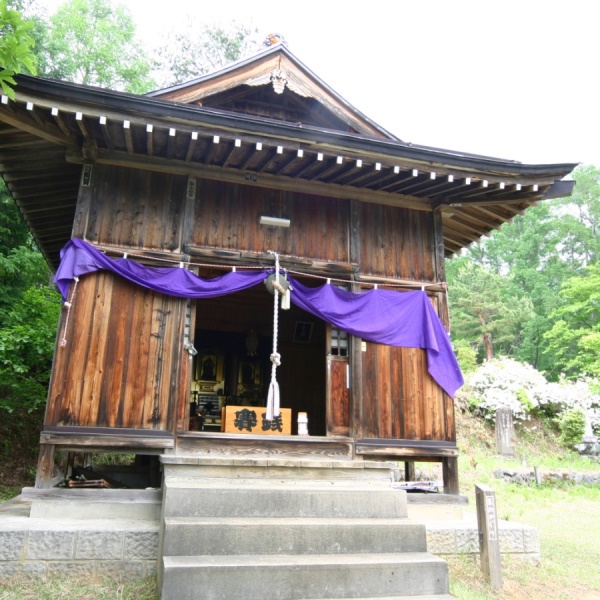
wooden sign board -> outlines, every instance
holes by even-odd
[[[266,418],[266,407],[236,406],[228,405],[224,409],[224,431],[227,433],[239,433],[269,435],[291,435],[291,429],[292,409],[286,408],[280,409],[280,415],[269,422]]]

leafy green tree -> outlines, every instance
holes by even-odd
[[[32,286],[25,291],[20,301],[15,304],[4,320],[0,335],[0,407],[11,412],[18,408],[25,408],[29,412],[44,406],[51,368],[56,332],[56,325],[60,308],[60,296],[48,286]]]
[[[588,266],[584,275],[572,277],[564,283],[559,294],[559,305],[551,315],[554,320],[553,326],[544,336],[547,346],[546,352],[553,357],[554,372],[561,371],[568,377],[574,378],[583,373],[600,377],[600,264]]]
[[[159,73],[160,87],[166,87],[191,80],[254,53],[260,49],[260,43],[255,27],[239,24],[234,21],[229,24],[205,24],[189,18],[183,26],[166,34],[164,41],[156,51],[155,66]]]
[[[520,340],[525,324],[533,315],[533,308],[527,296],[521,295],[512,278],[500,275],[489,269],[475,264],[466,257],[449,262],[447,271],[449,284],[450,313],[453,338],[457,341],[467,342],[482,352],[485,359],[490,360],[497,353],[509,356],[513,355]]]
[[[35,57],[33,52],[34,40],[29,33],[35,25],[31,22],[24,20],[20,12],[8,7],[6,0],[0,0],[0,85],[2,92],[14,100],[15,95],[13,88],[16,84],[13,75],[23,72],[36,74]]]
[[[526,297],[533,308],[533,313],[516,337],[511,355],[519,360],[527,362],[542,371],[556,374],[556,365],[552,353],[547,350],[548,342],[544,335],[552,329],[556,319],[552,314],[555,308],[563,282],[584,272],[585,266],[597,262],[600,257],[600,170],[593,166],[581,166],[573,173],[577,184],[572,197],[544,202],[530,208],[480,242],[474,244],[457,260],[470,262],[495,273],[503,278],[509,276],[514,293],[513,302],[521,302]],[[451,266],[457,258],[449,261],[449,281],[452,290],[455,285],[451,278],[458,272]],[[510,297],[509,287],[504,293],[504,299]]]
[[[600,168],[590,165],[582,165],[575,170],[574,175],[576,182],[575,190],[572,196],[554,201],[554,205],[557,216],[557,230],[561,239],[560,252],[564,261],[571,266],[573,270],[581,271],[583,267],[600,261]]]
[[[0,255],[7,255],[10,250],[19,246],[26,245],[30,239],[29,231],[16,205],[10,196],[3,180],[0,178]]]
[[[14,203],[1,182],[0,187],[0,285],[2,291],[0,298],[0,408],[12,411],[24,406],[29,411],[44,405],[52,358],[60,303],[60,296],[50,284],[50,271],[42,255],[33,244],[31,236]]]
[[[136,93],[144,93],[156,86],[150,76],[151,64],[135,40],[135,23],[124,5],[113,7],[108,0],[71,0],[59,8],[50,18],[43,36],[39,65],[41,73],[48,77]]]

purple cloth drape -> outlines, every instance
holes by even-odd
[[[435,381],[451,396],[463,385],[463,378],[447,333],[424,291],[401,292],[379,289],[374,289],[364,292],[350,292],[329,284],[314,288],[306,286],[294,279],[290,278],[293,289],[291,298],[294,303],[308,312],[350,333],[366,340],[392,346],[422,348],[426,350],[428,362],[428,371]]]
[[[61,251],[61,262],[55,276],[54,281],[64,299],[66,299],[70,282],[76,276],[81,276],[99,270],[109,270],[134,283],[164,294],[184,298],[206,298],[224,295],[249,288],[261,282],[265,277],[265,272],[260,270],[233,272],[211,279],[202,279],[184,268],[170,267],[147,267],[125,258],[111,259],[88,243],[79,239],[72,239]]]
[[[316,287],[309,287],[290,277],[293,289],[291,300],[298,306],[313,315],[366,340],[392,346],[424,348],[427,352],[429,374],[451,397],[464,382],[446,331],[430,303],[426,293],[421,291],[401,292],[377,289],[357,293],[346,291],[329,284]],[[127,259],[111,259],[88,243],[79,239],[73,239],[61,250],[61,262],[53,280],[66,301],[70,283],[74,278],[99,270],[109,270],[134,283],[164,294],[185,298],[206,298],[224,295],[250,288],[264,280],[272,270],[264,270],[232,272],[212,279],[203,279],[183,268],[172,267],[150,268]]]

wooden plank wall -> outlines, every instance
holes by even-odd
[[[453,414],[451,407],[451,402],[427,372],[427,364],[425,351],[421,349],[392,347],[367,342],[367,351],[362,353],[362,399],[359,437],[397,439],[453,441],[454,437]]]
[[[108,245],[176,252],[180,252],[182,243],[181,235],[185,212],[187,177],[130,169],[99,165],[95,165],[93,175],[94,186],[87,188],[83,188],[78,209],[87,212],[87,219],[82,219],[76,214],[76,222],[86,222],[78,227],[85,232],[85,236],[88,241]]]
[[[179,399],[183,391],[177,382],[184,381],[190,361],[183,352],[183,321],[184,301],[155,293],[128,282],[106,271],[81,277],[71,311],[64,347],[57,345],[45,423],[49,425],[66,425],[168,430],[173,430],[170,399]],[[64,333],[65,313],[63,315],[59,337]]]
[[[366,342],[367,350],[361,354],[361,405],[355,413],[360,417],[354,427],[357,437],[451,441],[455,440],[453,402],[433,380],[427,370],[425,350],[412,348],[397,348]],[[386,206],[359,204],[360,253],[360,273],[386,277],[431,282],[437,281],[439,267],[436,255],[436,234],[433,214]],[[444,293],[431,296],[432,305],[447,324],[447,307]]]
[[[271,249],[281,254],[332,262],[349,262],[349,201],[273,190],[245,185],[228,184],[198,179],[197,198],[194,217],[195,225],[190,243],[195,246],[247,251],[261,253]],[[291,219],[291,228],[268,227],[258,224],[261,215]]]
[[[361,203],[359,207],[360,265],[360,273],[400,279],[411,279],[419,281],[436,281],[436,273],[433,222],[433,214],[422,211],[416,211],[395,207]]]
[[[437,281],[444,269],[439,257],[441,233],[433,213],[268,189],[249,184],[230,184],[198,179],[195,200],[186,200],[187,177],[97,165],[94,169],[94,186],[82,189],[73,232],[95,243],[176,253],[184,252],[184,245],[261,253],[271,248],[285,255],[328,262],[357,263],[360,274],[423,281]],[[57,350],[48,411],[47,424],[174,429],[174,419],[184,420],[187,397],[187,361],[181,358],[185,302],[149,293],[106,274],[83,277],[72,313],[66,348]],[[352,396],[362,406],[352,409],[354,434],[363,437],[454,440],[453,404],[428,376],[424,352],[369,344],[360,357],[361,389]],[[291,219],[290,229],[260,226],[258,221],[261,214]],[[443,321],[447,323],[446,297],[439,293],[434,303]],[[314,357],[321,369],[325,358]]]

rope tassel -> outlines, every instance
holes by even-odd
[[[279,386],[276,377],[276,372],[277,368],[281,363],[281,356],[277,350],[278,328],[278,314],[280,289],[283,289],[279,282],[279,258],[278,254],[272,251],[268,251],[269,254],[273,254],[275,258],[275,281],[273,282],[274,298],[273,337],[273,349],[270,357],[272,365],[271,374],[271,380],[268,393],[267,402],[266,419],[271,421],[274,417],[278,417],[280,413],[280,397]]]

